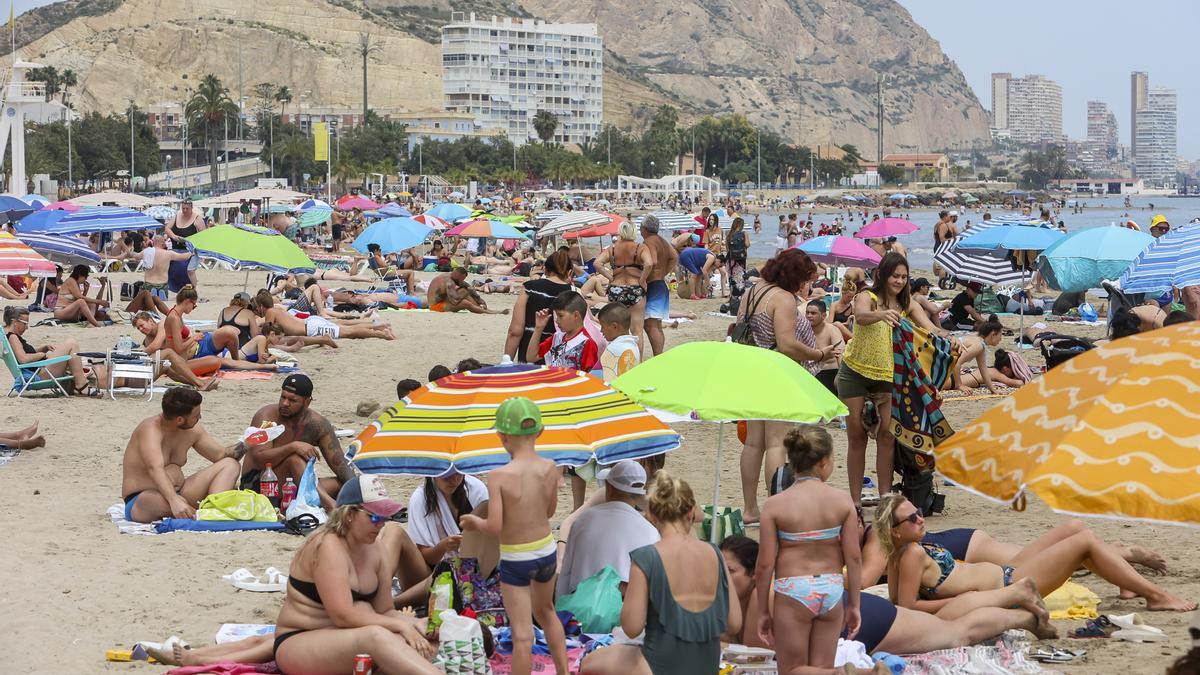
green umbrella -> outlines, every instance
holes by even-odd
[[[308,228],[320,226],[329,221],[332,214],[332,209],[315,208],[306,211],[299,216],[298,225],[302,228]]]
[[[683,344],[637,366],[615,380],[611,385],[640,405],[673,413],[694,420],[714,421],[720,424],[714,482],[714,514],[719,496],[719,476],[724,423],[742,420],[768,420],[817,423],[848,414],[846,406],[803,367],[776,351],[729,342],[704,341]]]
[[[236,264],[245,269],[263,269],[278,273],[295,272],[312,272],[316,269],[313,261],[293,242],[273,229],[242,225],[216,225],[187,238],[201,258],[213,258],[232,264]]]

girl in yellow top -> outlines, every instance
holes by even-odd
[[[872,286],[855,296],[853,336],[846,348],[835,382],[839,397],[847,406],[849,413],[847,420],[848,448],[847,466],[850,492],[855,505],[860,505],[868,434],[862,420],[862,411],[868,396],[875,401],[880,425],[876,438],[876,466],[880,496],[891,491],[894,465],[893,455],[894,439],[888,421],[891,415],[891,394],[893,386],[893,355],[892,330],[904,318],[934,333],[941,333],[910,295],[908,262],[904,256],[893,252],[885,255],[874,273]]]

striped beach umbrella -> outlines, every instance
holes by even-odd
[[[600,225],[608,222],[612,219],[610,215],[594,211],[573,211],[556,218],[539,228],[537,236],[541,238],[549,236],[560,235],[573,230],[577,230],[596,225]]]
[[[524,235],[510,225],[499,221],[481,218],[462,223],[444,232],[445,236],[470,237],[501,239],[525,239]]]
[[[18,238],[32,249],[52,262],[66,266],[72,266],[80,264],[90,266],[103,264],[100,254],[90,248],[86,243],[75,237],[49,234],[25,233],[18,233]]]
[[[298,223],[301,228],[307,228],[316,227],[327,223],[330,219],[333,212],[332,208],[327,207],[314,207],[304,211],[300,216]]]
[[[28,275],[36,277],[53,277],[56,272],[55,264],[46,259],[16,237],[0,229],[0,276],[15,276]]]
[[[565,215],[570,212],[556,209],[550,209],[538,213],[534,218],[537,220],[551,221],[561,216]]]
[[[985,221],[968,227],[956,238],[942,242],[935,248],[934,261],[943,267],[956,279],[967,282],[975,281],[985,285],[998,285],[1019,284],[1022,280],[1022,272],[1013,265],[1005,251],[968,250],[959,248],[959,243],[966,238],[995,227],[998,223],[991,221]]]
[[[670,231],[696,229],[702,227],[695,219],[695,217],[689,214],[670,211],[658,211],[650,213],[660,221],[660,230],[666,230]],[[635,221],[640,227],[646,216],[641,216]]]
[[[147,229],[161,229],[163,224],[141,212],[129,208],[119,207],[85,207],[74,213],[56,210],[45,210],[34,213],[24,218],[15,225],[19,232],[35,232],[68,235]]]
[[[365,473],[439,476],[452,468],[463,473],[480,474],[504,465],[510,460],[493,428],[496,410],[503,401],[518,396],[530,398],[539,406],[545,430],[537,441],[537,453],[563,466],[580,466],[594,457],[601,465],[647,457],[678,448],[681,437],[639,405],[593,376],[570,369],[523,364],[504,364],[448,376],[417,390],[392,407],[358,435],[347,451],[355,465]]]
[[[1139,254],[1121,276],[1120,283],[1123,290],[1128,293],[1155,292],[1173,287],[1184,288],[1200,284],[1200,222],[1193,221],[1158,238],[1147,248]]]

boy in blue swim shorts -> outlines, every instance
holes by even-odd
[[[558,490],[562,480],[561,470],[552,461],[535,454],[535,444],[543,429],[539,407],[528,398],[514,397],[498,406],[494,428],[512,461],[488,474],[488,514],[486,520],[471,514],[464,515],[459,519],[463,530],[478,530],[500,538],[499,573],[504,604],[509,619],[513,643],[511,672],[525,674],[530,672],[534,636],[532,618],[536,617],[544,632],[557,672],[568,673],[568,666],[564,631],[555,611],[554,596],[556,577],[556,542],[551,532],[549,518],[556,511]]]

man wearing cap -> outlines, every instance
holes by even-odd
[[[556,597],[572,593],[581,582],[610,565],[615,569],[623,582],[627,582],[630,564],[630,552],[640,547],[657,543],[660,538],[658,531],[638,510],[639,503],[645,499],[647,478],[644,468],[636,462],[625,460],[597,473],[597,478],[605,484],[605,501],[580,512],[570,529],[557,584]]]
[[[284,380],[278,402],[261,408],[254,415],[250,426],[259,427],[268,422],[284,426],[284,432],[272,441],[255,447],[248,453],[243,461],[240,487],[258,491],[261,472],[269,463],[281,484],[290,477],[298,486],[308,460],[320,454],[335,476],[320,479],[317,485],[323,507],[330,510],[334,504],[333,497],[343,485],[355,477],[355,472],[347,461],[332,424],[323,416],[310,408],[314,385],[307,375],[296,373],[290,375]]]

